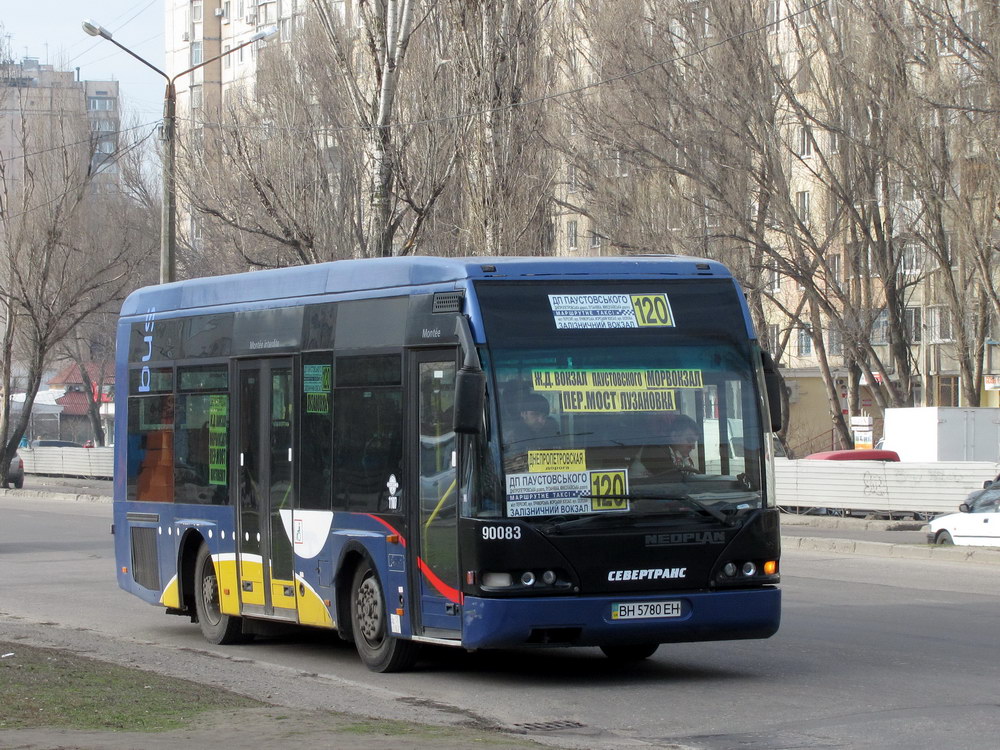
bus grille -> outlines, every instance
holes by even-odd
[[[131,527],[132,564],[132,574],[135,581],[145,588],[156,591],[160,589],[156,540],[156,529],[149,527]]]

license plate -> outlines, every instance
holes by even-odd
[[[681,601],[669,601],[627,602],[613,604],[611,616],[613,620],[628,620],[662,618],[673,618],[681,616]]]

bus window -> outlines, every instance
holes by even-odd
[[[397,354],[338,358],[336,365],[336,387],[334,393],[333,449],[335,470],[333,478],[333,509],[366,512],[383,512],[399,510],[391,506],[387,484],[391,476],[402,477],[403,424],[402,390],[400,385],[378,385],[382,383],[401,383],[401,358]],[[399,492],[391,502],[398,503]]]
[[[173,437],[174,399],[172,395],[143,396],[129,398],[129,412],[128,493],[129,499],[154,502],[173,502]]]
[[[224,394],[178,394],[177,399],[177,410],[174,434],[174,483],[177,502],[226,504],[228,497],[228,437],[229,397]]]
[[[303,355],[303,368],[300,451],[302,459],[299,463],[301,492],[300,507],[310,509],[331,509],[333,419],[332,414],[332,359],[330,353],[310,353]]]
[[[226,504],[228,498],[229,397],[226,392],[228,388],[228,366],[179,368],[178,373],[178,390],[174,429],[174,492],[176,501],[206,504]]]

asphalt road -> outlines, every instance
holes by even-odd
[[[614,666],[595,649],[520,651],[469,654],[452,650],[429,651],[414,673],[375,676],[363,668],[352,650],[321,631],[225,648],[203,642],[197,627],[116,589],[110,532],[110,505],[0,497],[0,638],[21,637],[38,644],[72,647],[125,663],[144,663],[160,671],[225,686],[283,705],[333,709],[369,715],[505,728],[562,746],[595,747],[799,748],[804,747],[870,748],[995,748],[1000,731],[1000,708],[992,697],[1000,676],[993,631],[1000,615],[1000,587],[995,566],[934,561],[904,560],[789,550],[782,559],[784,609],[781,632],[768,641],[664,645],[649,661],[626,668]]]

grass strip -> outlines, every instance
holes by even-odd
[[[159,732],[188,727],[198,715],[210,711],[264,706],[259,702],[221,689],[137,669],[115,665],[65,651],[0,642],[0,729],[56,728],[142,732]]]

